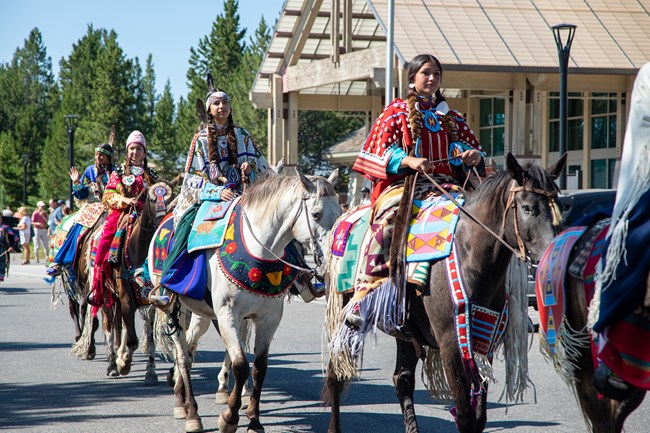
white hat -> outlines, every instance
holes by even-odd
[[[44,207],[46,206],[45,202],[41,201],[38,201],[36,205],[38,207]]]

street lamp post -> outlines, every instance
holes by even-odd
[[[559,114],[560,118],[559,133],[559,152],[560,156],[567,152],[567,140],[568,136],[567,131],[567,98],[568,94],[567,87],[568,64],[570,55],[570,51],[575,32],[577,26],[572,24],[558,24],[552,27],[558,53],[560,77],[560,99]],[[566,166],[560,175],[559,182],[560,189],[566,189]]]
[[[22,201],[23,205],[27,205],[27,168],[29,160],[29,154],[25,153],[22,154],[23,166],[23,197]]]
[[[72,168],[74,165],[74,136],[77,125],[78,116],[74,115],[68,115],[64,117],[67,128],[68,134],[69,147],[68,151],[69,161],[69,168]],[[71,211],[73,208],[73,187],[72,180],[70,180],[69,185],[69,204]]]

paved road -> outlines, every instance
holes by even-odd
[[[173,397],[170,389],[162,380],[171,364],[160,360],[158,367],[161,383],[153,388],[143,385],[145,361],[143,354],[137,354],[131,375],[118,378],[105,377],[106,366],[103,346],[98,347],[98,357],[93,361],[81,361],[68,355],[73,336],[72,325],[65,305],[50,309],[50,288],[41,280],[43,265],[25,265],[15,265],[8,280],[0,285],[0,430],[15,432],[59,433],[82,432],[86,433],[123,432],[154,433],[183,431],[183,422],[172,418]],[[299,299],[286,303],[285,315],[273,343],[269,369],[262,401],[262,420],[268,433],[301,432],[326,432],[329,413],[319,402],[322,380],[321,369],[320,336],[325,304],[321,300],[305,305]],[[506,431],[516,433],[532,432],[561,433],[587,432],[573,396],[539,354],[537,338],[529,352],[531,375],[537,390],[528,392],[525,403],[506,408],[498,399],[503,385],[492,385],[486,432]],[[390,378],[394,361],[394,342],[381,334],[375,347],[366,349],[363,378],[352,384],[344,398],[343,429],[348,432],[402,432],[401,416]],[[193,383],[206,431],[216,432],[217,415],[224,408],[215,404],[213,398],[216,387],[217,363],[223,359],[223,348],[215,331],[211,329],[204,339],[193,370]],[[457,431],[447,405],[434,403],[419,384],[416,391],[416,409],[421,432],[453,433]],[[627,422],[627,432],[650,433],[650,403],[646,402]],[[503,377],[502,366],[497,363],[497,377]]]

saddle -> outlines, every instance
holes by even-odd
[[[227,202],[220,202],[204,201],[201,205],[196,215],[191,232],[188,239],[188,252],[198,251],[204,249],[210,249],[217,248],[223,245],[226,232],[226,226],[229,224],[234,206],[232,205],[239,203],[240,197],[235,198],[237,199]]]

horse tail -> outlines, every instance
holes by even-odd
[[[92,329],[93,315],[88,307],[86,312],[83,327],[82,333],[80,337],[75,343],[68,355],[75,356],[80,359],[87,359],[89,353],[92,334]]]

